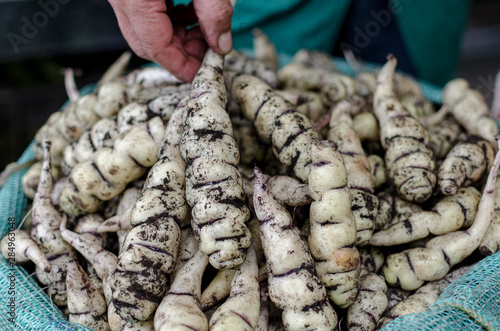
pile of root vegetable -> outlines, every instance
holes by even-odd
[[[209,50],[192,84],[181,83],[161,67],[151,66],[129,69],[127,52],[110,67],[91,93],[80,95],[69,70],[65,80],[70,101],[48,119],[35,136],[36,163],[23,175],[23,189],[32,204],[21,229],[15,231],[15,250],[9,244],[9,235],[2,240],[2,254],[31,268],[51,299],[72,321],[99,330],[376,330],[402,315],[426,310],[448,284],[459,278],[484,256],[494,254],[500,246],[500,198],[495,198],[499,160],[496,123],[490,116],[484,98],[463,79],[451,80],[442,91],[442,106],[425,98],[417,81],[397,71],[397,59],[391,56],[379,70],[358,71],[353,77],[339,72],[327,54],[303,49],[288,64],[280,65],[273,43],[263,33],[255,31],[253,57],[236,50],[223,57]]]

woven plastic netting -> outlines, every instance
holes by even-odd
[[[410,330],[480,330],[485,329],[500,330],[500,252],[478,262],[476,266],[468,273],[445,289],[438,301],[424,312],[417,314],[412,314],[401,317],[385,325],[383,330],[395,330],[399,331]],[[36,281],[33,275],[29,275],[23,267],[9,265],[5,259],[0,256],[0,295],[2,302],[0,306],[0,330],[34,330],[39,331],[48,330],[90,330],[92,329],[68,322],[63,314],[53,303]],[[26,213],[27,199],[21,187],[21,180],[27,169],[13,174],[0,190],[0,238],[4,237],[12,224],[9,220],[13,220],[14,226],[18,227]],[[440,90],[433,86],[421,83],[423,94],[432,101],[440,103]],[[33,142],[26,150],[17,162],[24,163],[34,158]],[[350,70],[345,60],[337,60],[336,64],[339,71],[350,74]],[[89,86],[80,91],[82,95],[91,91],[94,86]]]
[[[63,314],[51,301],[35,280],[33,275],[29,275],[23,267],[10,265],[5,258],[0,257],[0,296],[2,300],[0,307],[0,329],[5,331],[30,330],[40,331],[45,330],[92,330],[80,325],[68,322]],[[21,180],[27,168],[12,175],[0,190],[0,237],[4,238],[11,226],[18,227],[25,213],[27,201],[21,186]],[[21,164],[34,158],[32,143],[26,150],[17,162]]]

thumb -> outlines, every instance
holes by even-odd
[[[230,0],[194,0],[193,3],[196,14],[202,31],[209,46],[220,54],[226,54],[230,52],[232,48],[231,21],[233,10]]]

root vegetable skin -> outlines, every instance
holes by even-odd
[[[370,165],[370,172],[373,178],[375,188],[381,187],[381,186],[385,184],[387,180],[386,173],[386,169],[384,159],[378,155],[374,154],[371,154],[367,156],[367,160]]]
[[[370,172],[370,164],[363,149],[360,139],[354,130],[353,121],[350,113],[358,111],[364,104],[364,100],[356,97],[349,97],[338,103],[332,110],[329,126],[328,139],[334,142],[337,146],[337,150],[341,154],[347,173],[347,183],[350,192],[352,213],[355,220],[357,235],[355,244],[359,246],[367,245],[374,229],[374,221],[376,216],[378,204],[378,200],[374,193],[375,185],[373,177]]]
[[[67,263],[71,260],[76,259],[76,252],[62,237],[58,229],[63,219],[63,215],[52,205],[50,192],[53,186],[53,182],[51,172],[51,143],[48,141],[44,141],[44,156],[38,189],[33,201],[32,224],[31,238],[38,244],[45,256],[50,262],[52,270],[48,273],[41,269],[37,268],[37,275],[40,282],[45,285],[49,284],[48,292],[55,304],[59,306],[63,306],[67,304],[66,285],[66,279]]]
[[[257,28],[252,29],[253,37],[253,45],[255,56],[255,58],[266,63],[272,69],[277,70],[279,62],[278,58],[278,54],[275,46],[266,34],[261,30]]]
[[[278,86],[278,80],[276,71],[275,67],[271,64],[267,62],[260,59],[255,59],[245,55],[239,51],[233,49],[230,53],[225,56],[224,63],[224,70],[237,72],[255,76],[258,77],[274,88]]]
[[[251,243],[251,236],[246,224],[250,217],[250,212],[247,206],[241,176],[237,168],[239,161],[239,152],[233,134],[232,125],[228,114],[225,109],[227,99],[222,71],[224,58],[210,49],[206,54],[203,63],[193,81],[188,104],[184,119],[183,133],[180,145],[181,154],[186,164],[186,198],[191,208],[191,218],[195,234],[200,242],[199,249],[209,256],[210,264],[217,269],[235,267],[244,262],[246,251]]]
[[[450,151],[439,168],[438,177],[438,185],[441,193],[445,195],[454,195],[460,187],[478,183],[485,178],[485,174],[489,172],[493,161],[495,152],[494,148],[488,141],[473,135],[469,135],[463,140],[456,144]]]
[[[147,321],[127,320],[123,319],[116,311],[114,306],[110,284],[110,277],[116,268],[118,261],[118,257],[114,254],[104,249],[93,241],[81,235],[66,229],[66,222],[61,222],[60,231],[63,238],[81,254],[95,269],[102,282],[103,292],[104,297],[108,306],[107,317],[108,315],[108,323],[112,331],[123,330],[150,331],[154,330],[152,320]]]
[[[167,126],[157,157],[157,161],[150,170],[146,179],[141,195],[134,204],[129,215],[131,228],[126,237],[118,257],[118,265],[111,278],[110,284],[113,295],[113,302],[117,313],[125,320],[135,319],[141,321],[146,321],[152,318],[168,287],[168,274],[173,272],[178,253],[180,238],[180,223],[187,217],[189,209],[185,196],[184,162],[180,154],[179,145],[182,134],[180,130],[185,103],[182,103],[174,113]]]
[[[433,152],[436,159],[441,159],[445,157],[451,149],[455,140],[458,136],[461,130],[457,122],[452,118],[444,118],[440,123],[435,125],[428,128],[429,140],[429,147]]]
[[[35,162],[22,177],[22,185],[23,191],[28,198],[33,200],[35,196],[40,179],[40,174],[42,170],[42,162]],[[56,180],[59,176],[60,172],[60,168],[57,166],[53,166],[51,170],[53,180]]]
[[[296,111],[291,104],[272,90],[270,86],[256,77],[247,75],[238,75],[227,78],[232,95],[240,105],[246,118],[254,123],[260,138],[273,145],[273,152],[284,166],[292,170],[301,181],[307,182],[310,162],[310,142],[314,139],[321,139],[320,135],[311,122],[306,116]]]
[[[498,133],[498,128],[496,122],[489,114],[489,108],[482,94],[477,90],[472,89],[468,81],[461,78],[457,78],[448,82],[443,89],[442,94],[443,104],[448,106],[451,112],[458,123],[464,127],[469,134],[476,134],[487,140],[496,147],[494,136]],[[474,108],[474,112],[469,110]]]
[[[425,285],[421,287],[415,292],[402,300],[387,311],[377,325],[377,329],[379,329],[384,325],[394,319],[404,315],[421,312],[427,309],[431,305],[437,301],[439,296],[448,285],[472,269],[472,266],[465,266],[451,272],[444,278],[440,280],[429,282]]]
[[[379,201],[379,207],[377,216],[375,224],[376,229],[378,230],[387,228],[391,225],[396,223],[405,222],[415,213],[421,212],[422,208],[420,205],[408,202],[390,193],[391,192],[382,191],[377,194]]]
[[[157,331],[185,330],[187,329],[201,331],[208,330],[208,321],[200,308],[199,300],[201,293],[201,279],[204,271],[208,263],[208,257],[199,250],[178,272],[169,290],[158,307],[154,316],[154,326]]]
[[[478,246],[493,218],[495,194],[495,183],[500,163],[500,153],[497,152],[493,165],[489,173],[479,204],[474,222],[467,230],[453,232],[433,238],[423,247],[415,248],[391,255],[387,259],[387,264],[383,269],[383,273],[386,279],[387,283],[391,285],[399,283],[403,289],[412,290],[419,288],[426,281],[438,280],[446,276],[451,267],[460,262],[472,253]]]
[[[306,91],[295,89],[289,89],[285,90],[275,90],[275,92],[281,96],[294,105],[295,109],[299,112],[307,116],[313,123],[318,123],[319,119],[327,112],[327,108],[324,105],[321,99],[321,95],[319,93],[311,91]]]
[[[264,176],[256,167],[255,174],[254,203],[256,215],[260,222],[260,229],[263,247],[266,257],[268,274],[269,294],[271,300],[278,308],[283,309],[282,319],[285,328],[297,330],[313,329],[320,330],[333,330],[337,323],[337,317],[335,312],[328,302],[326,290],[320,280],[316,275],[313,259],[306,242],[302,240],[298,229],[294,226],[290,215],[286,209],[271,196],[266,186]]]
[[[351,195],[348,186],[348,174],[342,156],[337,150],[334,141],[324,140],[314,142],[311,148],[312,165],[309,177],[309,191],[314,200],[310,206],[310,231],[308,242],[312,255],[316,260],[316,269],[318,276],[326,287],[328,296],[337,306],[346,307],[356,298],[359,286],[360,260],[359,253],[354,244],[356,240],[356,224],[351,208]]]
[[[33,241],[28,233],[23,230],[16,230],[8,233],[0,242],[0,250],[4,258],[10,261],[15,261],[16,264],[23,263],[30,261],[36,264],[38,268],[48,273],[51,269],[51,265],[38,245]]]
[[[303,183],[295,178],[287,176],[271,176],[265,175],[267,184],[272,196],[281,204],[293,207],[306,205],[311,203],[312,199],[309,193],[309,184]],[[250,206],[253,206],[253,199],[252,201],[254,183],[253,182],[253,174],[246,174],[246,168],[243,175],[243,183],[245,192],[250,200]]]
[[[325,105],[331,105],[343,99],[348,96],[354,95],[356,91],[356,83],[351,77],[339,73],[335,71],[325,71],[318,67],[311,67],[297,61],[293,61],[282,68],[278,71],[278,79],[285,89],[292,88],[315,91],[320,91]]]
[[[475,217],[480,198],[480,193],[473,187],[461,188],[455,195],[443,198],[433,207],[431,211],[422,211],[414,213],[409,217],[401,222],[394,223],[386,229],[377,232],[372,235],[370,243],[376,246],[391,246],[406,243],[427,237],[430,234],[437,235],[441,235],[455,231],[461,228],[470,226]]]
[[[237,269],[220,269],[216,275],[202,293],[200,300],[201,305],[201,309],[205,311],[207,309],[211,307],[229,295],[231,290],[231,284]]]
[[[72,170],[61,194],[60,201],[60,208],[70,215],[77,216],[82,214],[95,212],[102,206],[103,202],[111,199],[119,195],[125,189],[127,184],[141,177],[157,160],[157,154],[165,130],[161,117],[155,117],[146,124],[135,127],[116,139],[112,148],[103,148],[94,153],[90,159],[75,166]]]
[[[491,255],[495,253],[499,250],[500,246],[500,194],[495,194],[495,209],[493,218],[491,223],[487,230],[485,235],[481,241],[479,248],[480,253],[485,256]],[[500,177],[497,177],[495,188],[496,192],[500,192]]]
[[[66,282],[68,293],[68,309],[70,313],[69,318],[69,322],[77,323],[91,328],[97,331],[105,331],[110,330],[106,317],[107,305],[104,297],[91,282],[89,278],[81,266],[77,262],[73,261],[68,264],[68,269]]]
[[[251,331],[255,329],[259,317],[260,305],[260,292],[258,274],[258,268],[256,255],[254,249],[250,248],[247,254],[245,261],[236,272],[232,281],[230,295],[226,301],[214,312],[209,322],[209,326],[210,330],[228,330],[246,330]]]
[[[362,277],[360,281],[360,291],[355,301],[349,306],[347,314],[347,323],[349,330],[355,330],[364,331],[375,330],[376,324],[383,314],[387,306],[388,302],[386,293],[387,289],[387,286],[383,277],[376,274],[371,273]]]
[[[372,112],[363,112],[353,116],[352,120],[353,122],[353,127],[354,131],[358,134],[359,139],[362,141],[380,141],[380,132],[379,125],[375,116]]]
[[[390,57],[377,76],[377,86],[373,99],[375,113],[380,125],[381,142],[385,152],[385,159],[389,178],[396,188],[400,196],[407,201],[420,203],[428,199],[432,194],[437,179],[433,172],[435,167],[432,152],[425,146],[428,142],[428,134],[421,124],[406,111],[394,93],[393,79],[397,63],[396,58]]]
[[[74,101],[69,103],[60,111],[53,113],[42,127],[35,133],[35,141],[34,150],[36,158],[39,160],[43,159],[43,140],[48,138],[52,143],[52,155],[54,164],[58,164],[61,162],[64,149],[67,145],[78,138],[83,131],[91,127],[100,117],[93,111],[97,102],[97,98],[95,94],[91,93],[83,96]]]

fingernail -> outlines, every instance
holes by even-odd
[[[221,34],[218,39],[218,46],[220,49],[222,53],[226,54],[230,52],[232,48],[232,40],[231,31],[228,31]]]

